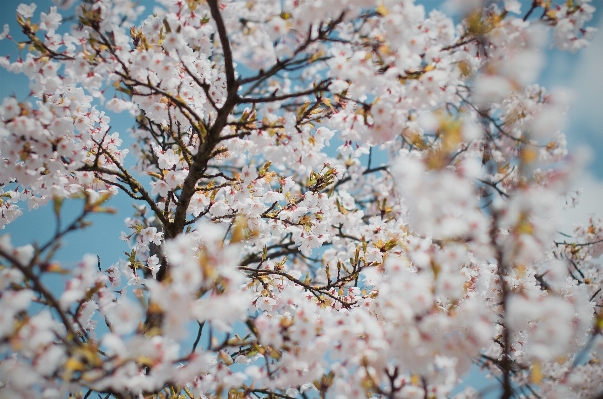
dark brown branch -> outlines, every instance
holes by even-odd
[[[229,93],[234,89],[236,94],[236,89],[238,85],[235,80],[235,74],[232,55],[229,38],[228,37],[223,19],[218,6],[218,0],[208,0],[208,3],[212,17],[216,24],[223,52],[224,58],[225,71],[227,82],[227,88]]]
[[[32,283],[36,291],[44,296],[44,297],[56,311],[65,327],[75,338],[79,335],[73,330],[72,321],[68,318],[66,313],[62,309],[59,302],[49,290],[40,282],[38,277],[33,272],[30,268],[24,265],[12,255],[0,248],[0,255],[6,259],[26,276]],[[74,339],[73,343],[78,343]]]
[[[109,169],[100,167],[96,165],[87,165],[81,168],[82,171],[93,171],[117,176],[124,182],[130,186],[132,192],[139,192],[144,200],[151,208],[164,225],[167,223],[167,219],[161,210],[157,207],[156,203],[150,195],[138,181],[122,166],[112,154],[104,150],[100,144],[101,143],[97,143],[99,150],[103,152],[105,156],[107,156],[119,170],[120,172]]]
[[[381,171],[387,171],[389,167],[390,166],[382,166],[371,169],[366,169],[361,175],[365,175]],[[351,176],[349,176],[337,181],[332,189],[334,189],[343,184],[351,180]]]
[[[602,240],[592,241],[594,242],[580,243],[574,243],[560,242],[556,242],[554,243],[557,247],[562,245],[574,247],[580,247],[589,246],[601,243],[603,243],[603,238]]]
[[[509,399],[513,394],[513,389],[511,381],[511,369],[513,363],[510,356],[511,352],[511,332],[504,318],[508,312],[508,303],[510,292],[509,288],[505,279],[507,271],[503,250],[496,240],[498,225],[498,213],[493,211],[491,224],[489,233],[492,247],[495,249],[497,264],[497,272],[500,283],[500,287],[503,299],[501,304],[503,317],[502,324],[503,329],[502,334],[502,347],[503,351],[500,365],[503,374],[502,384],[503,392],[500,399]]]
[[[319,40],[325,40],[337,25],[343,21],[346,12],[342,12],[338,18],[329,22],[328,26],[324,30],[320,30],[317,37],[313,38],[312,37],[310,29],[306,40],[301,45],[296,48],[291,57],[283,61],[279,60],[269,69],[265,71],[261,71],[257,75],[246,78],[239,79],[237,84],[242,85],[264,80],[276,74],[280,71],[287,68],[290,65],[297,63],[305,64],[307,62],[312,60],[312,56],[309,56],[301,60],[294,60],[296,56],[302,52],[313,43]]]
[[[221,14],[216,0],[208,0],[212,16],[215,20],[222,45],[224,54],[225,67],[227,78],[227,97],[222,107],[217,111],[217,115],[212,126],[207,131],[207,135],[206,139],[200,146],[197,153],[194,158],[188,174],[184,181],[177,205],[174,217],[173,222],[168,225],[165,231],[167,238],[172,238],[179,234],[183,231],[186,224],[186,213],[192,197],[196,191],[196,183],[204,174],[207,168],[209,162],[215,154],[214,150],[216,146],[221,140],[220,134],[222,130],[227,124],[229,115],[237,104],[236,100],[238,85],[234,77],[234,70],[231,51],[229,41]]]
[[[523,21],[526,21],[537,7],[539,6],[539,0],[533,0],[531,6],[531,7],[523,18]]]
[[[240,266],[239,269],[249,273],[253,276],[258,276],[276,275],[281,276],[302,287],[311,293],[320,301],[325,301],[320,295],[324,295],[340,303],[344,307],[348,309],[357,302],[349,302],[342,300],[342,298],[329,293],[327,287],[315,287],[305,283],[285,272],[276,270],[260,269],[254,269],[242,266]]]
[[[326,90],[330,83],[330,79],[327,79],[320,82],[316,87],[302,91],[298,92],[292,93],[276,96],[276,95],[268,97],[253,98],[247,97],[241,98],[237,97],[238,102],[249,103],[261,103],[278,101],[287,99],[300,97]]]

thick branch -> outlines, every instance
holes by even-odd
[[[227,79],[227,87],[229,92],[237,86],[235,80],[235,73],[233,63],[232,53],[229,40],[223,19],[218,6],[218,0],[208,0],[208,3],[212,17],[216,24],[219,36],[223,51],[226,77]]]
[[[215,120],[212,126],[208,129],[206,140],[201,144],[190,168],[189,173],[183,184],[173,221],[166,230],[166,238],[172,238],[181,233],[186,225],[186,213],[192,197],[196,191],[196,183],[205,173],[209,162],[214,154],[214,149],[221,140],[220,135],[221,131],[227,124],[229,115],[237,104],[237,90],[239,86],[234,77],[234,69],[229,41],[222,17],[216,0],[208,0],[212,16],[216,23],[223,49],[224,55],[225,68],[227,79],[227,97],[223,106],[219,109]]]

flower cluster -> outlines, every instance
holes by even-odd
[[[449,2],[460,22],[438,10],[428,12],[412,0],[254,1],[220,0],[160,0],[148,17],[134,0],[86,0],[76,7],[77,22],[70,29],[56,6],[38,14],[36,4],[21,4],[16,12],[22,38],[5,28],[0,39],[13,40],[24,54],[15,60],[0,57],[0,67],[29,78],[28,98],[6,97],[0,105],[0,227],[18,225],[23,200],[33,209],[51,202],[58,220],[56,231],[47,243],[13,247],[8,234],[0,237],[0,358],[0,396],[57,398],[66,397],[222,397],[449,398],[472,363],[485,369],[500,382],[501,397],[587,398],[602,391],[602,284],[603,222],[594,216],[561,239],[557,236],[561,197],[571,206],[579,197],[567,189],[583,165],[568,156],[562,125],[567,106],[561,93],[551,93],[534,82],[545,61],[542,51],[551,36],[559,49],[575,51],[587,45],[594,31],[586,25],[595,10],[588,1],[534,1],[526,12],[516,0]],[[113,213],[105,202],[118,192],[135,200],[135,213],[125,220],[125,257],[108,267],[97,256],[87,255],[73,268],[52,258],[66,235],[87,227],[92,213]],[[61,225],[61,207],[83,198],[82,212],[70,225]],[[132,126],[125,135],[114,130],[116,112],[131,116]],[[453,397],[476,398],[481,394],[471,387]],[[75,1],[56,1],[68,9]]]

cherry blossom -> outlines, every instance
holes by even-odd
[[[150,11],[132,0],[57,1],[50,9],[38,10],[36,3],[19,5],[15,13],[23,35],[18,58],[0,58],[0,67],[29,79],[29,97],[7,96],[0,105],[0,227],[12,229],[27,208],[52,207],[59,222],[64,204],[79,204],[77,218],[68,225],[59,224],[48,242],[13,247],[9,234],[0,236],[0,390],[9,397],[194,397],[478,398],[482,394],[471,386],[459,392],[459,384],[473,364],[492,376],[502,397],[590,398],[601,394],[603,343],[601,336],[603,221],[595,215],[559,236],[558,214],[580,199],[569,187],[584,166],[584,156],[569,153],[563,125],[567,106],[563,93],[547,91],[535,81],[546,60],[543,51],[552,44],[573,53],[589,44],[594,8],[590,1],[534,1],[529,7],[516,0],[448,2],[449,15],[408,0],[261,1],[157,0]],[[73,266],[53,258],[63,239],[88,225],[91,215],[115,213],[106,203],[115,195],[126,196],[135,203],[121,236],[124,257],[108,265],[103,255],[87,255]],[[131,129],[118,127],[111,115],[131,117]],[[60,289],[49,284],[55,274],[63,276]],[[59,9],[74,6],[76,22]],[[14,40],[6,26],[0,38]]]

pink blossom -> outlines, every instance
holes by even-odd
[[[29,6],[23,3],[21,3],[17,8],[17,13],[18,13],[25,18],[30,18],[32,17],[37,6],[35,3],[31,3]]]

